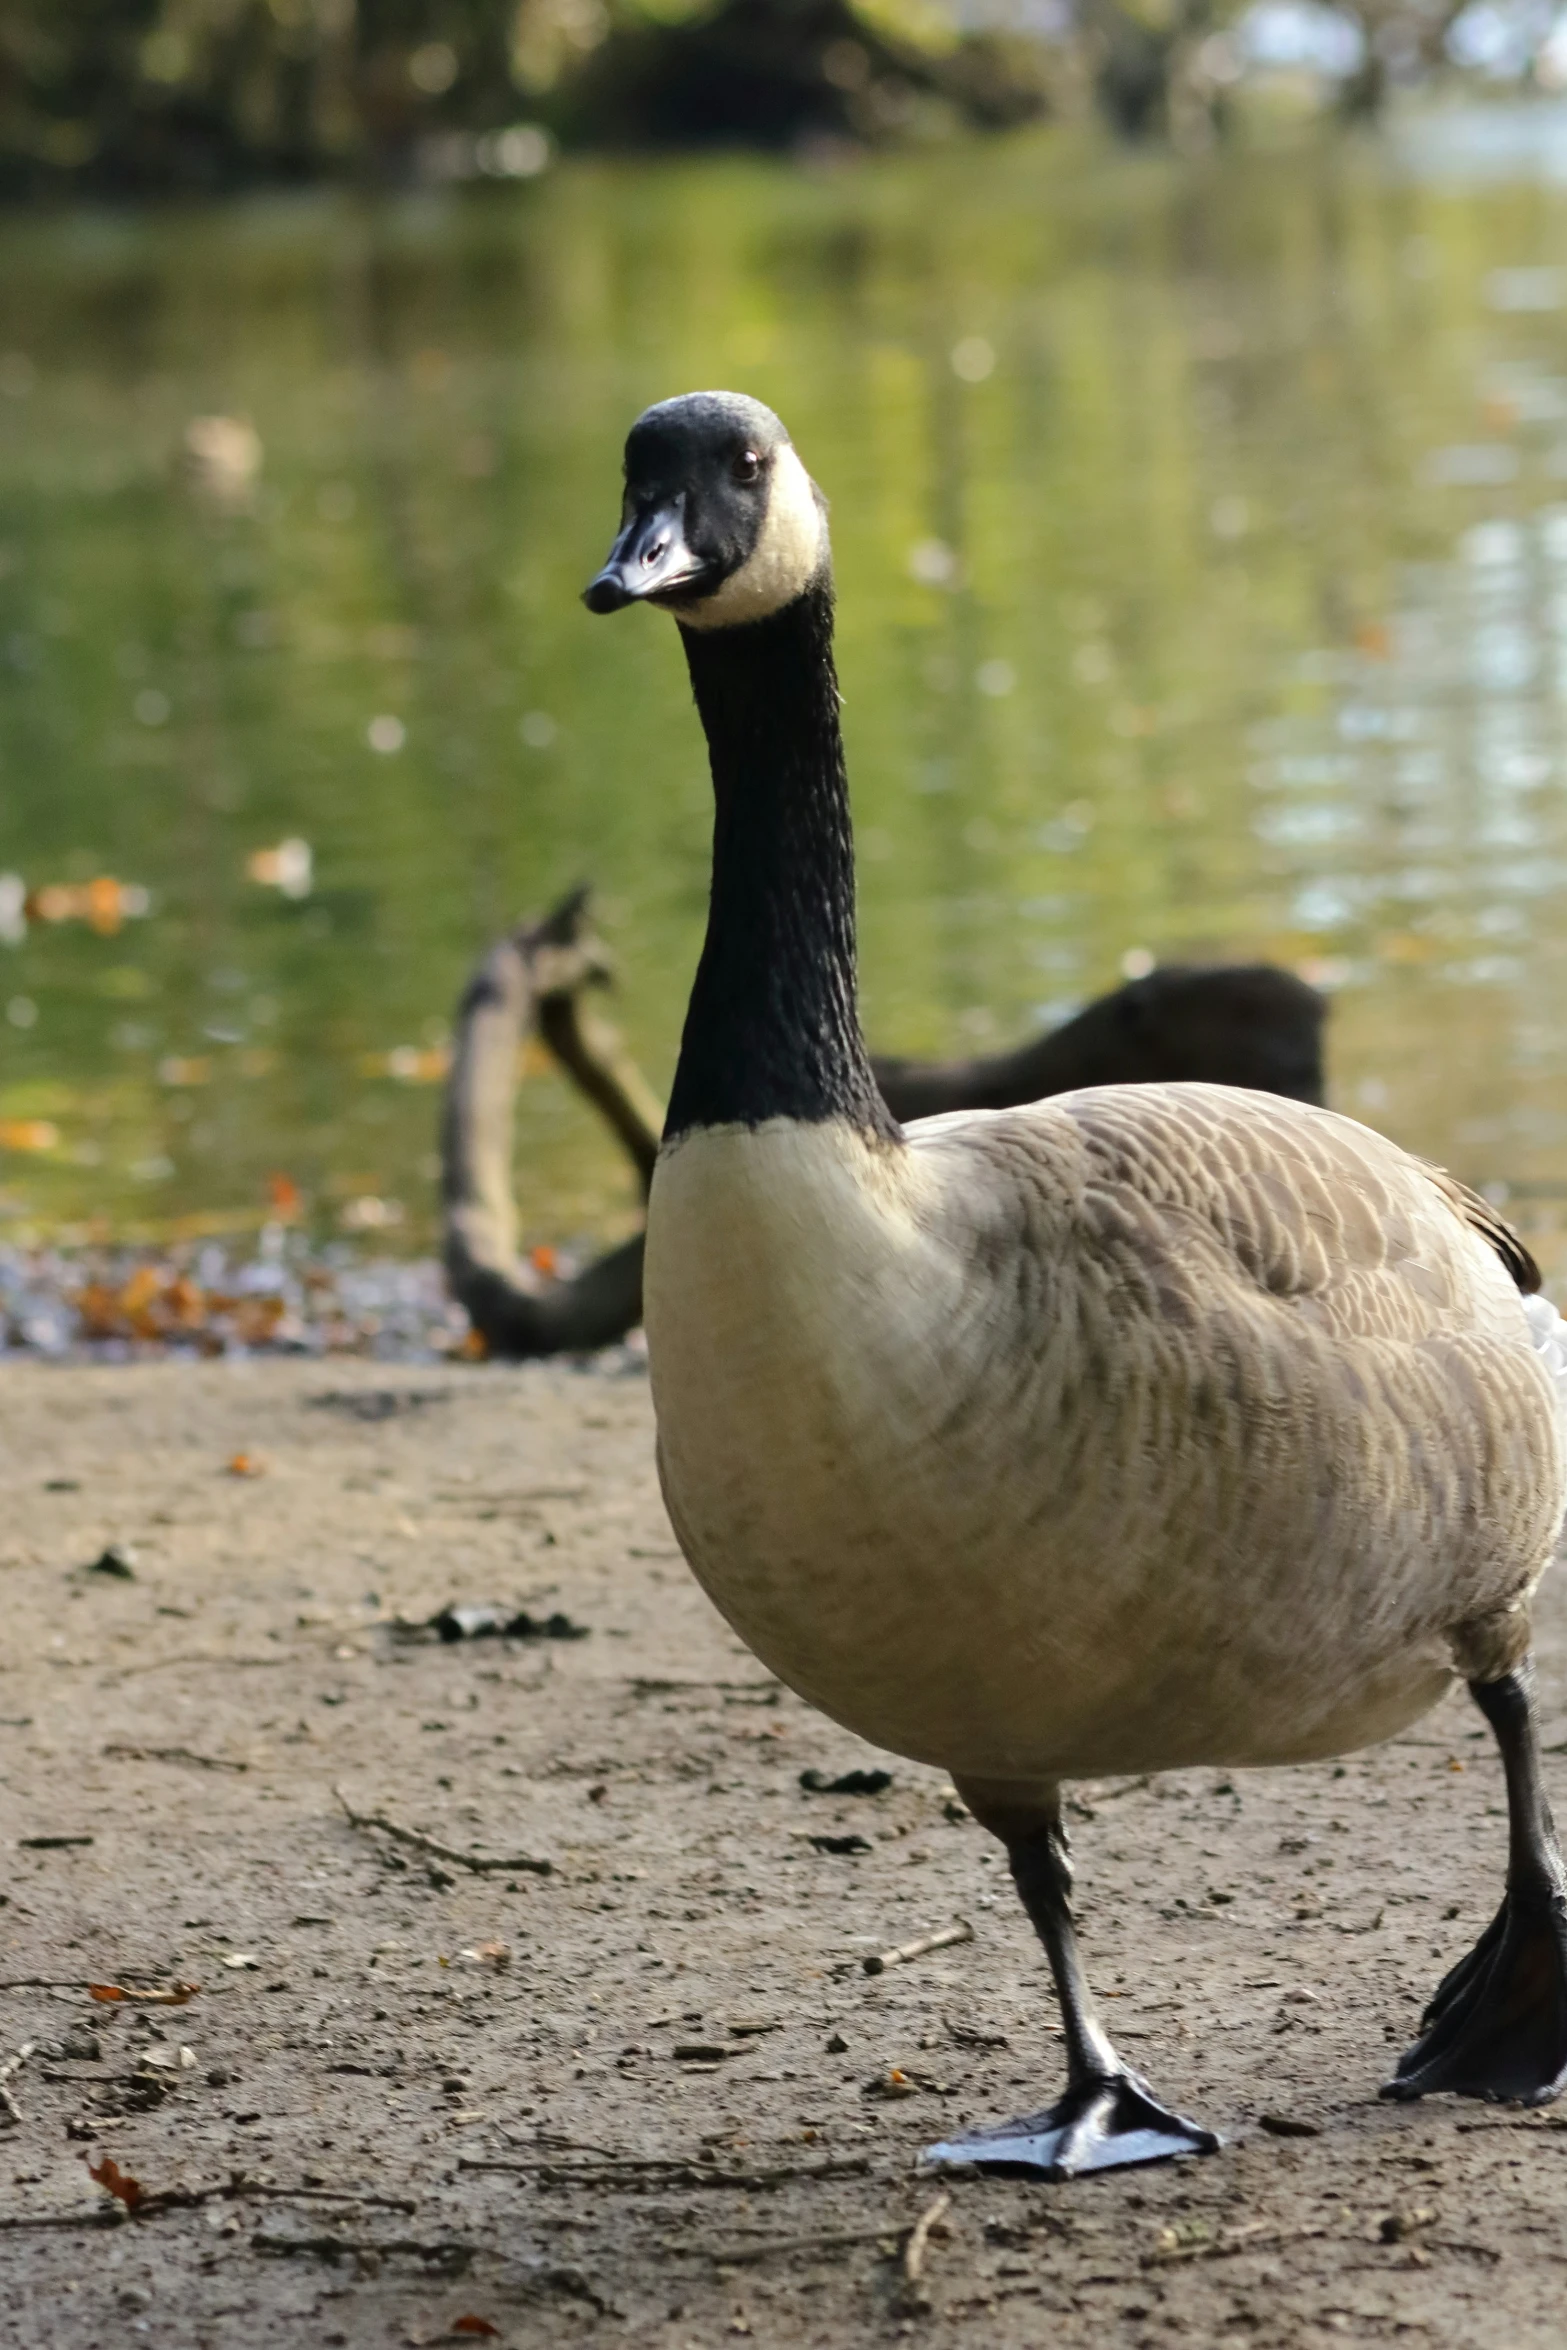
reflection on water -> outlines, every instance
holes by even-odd
[[[1335,985],[1335,1099],[1474,1180],[1509,1184],[1537,1219],[1567,1177],[1567,1043],[1561,915],[1567,891],[1567,324],[1562,193],[1353,149],[1177,166],[1036,139],[810,178],[761,163],[575,167],[527,189],[367,208],[339,199],[136,221],[94,216],[0,226],[7,299],[0,390],[0,861],[31,893],[25,916],[0,881],[0,1203],[16,1225],[220,1230],[297,1191],[320,1218],[413,1245],[428,1236],[434,1093],[448,1008],[478,948],[511,915],[589,874],[624,969],[619,1015],[653,1078],[666,1084],[703,916],[708,814],[702,755],[671,630],[652,614],[595,624],[575,602],[612,526],[623,428],[646,400],[707,382],[749,388],[779,408],[833,499],[846,712],[861,837],[868,1024],[886,1049],[956,1050],[1014,1035],[1159,955],[1271,954]],[[537,1072],[522,1091],[528,1237],[625,1225],[631,1186],[562,1087]]]

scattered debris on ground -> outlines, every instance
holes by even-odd
[[[853,1769],[831,1777],[819,1768],[813,1767],[800,1773],[799,1784],[804,1792],[840,1796],[877,1796],[887,1791],[893,1784],[893,1775],[885,1769]]]
[[[1117,2041],[1156,2088],[1225,2135],[1215,2159],[1062,2183],[920,2173],[920,2150],[963,2124],[1037,2109],[1058,2091],[1063,2053],[1045,1970],[996,1852],[940,1773],[876,1755],[794,1699],[742,1650],[688,1577],[659,1504],[645,1382],[562,1367],[180,1360],[6,1366],[0,1744],[8,1839],[0,1903],[0,2334],[62,2350],[137,2343],[276,2350],[307,2340],[365,2350],[454,2342],[847,2350],[917,2338],[977,2350],[1166,2350],[1177,2342],[1318,2345],[1398,2337],[1477,2350],[1554,2350],[1567,2169],[1561,2115],[1375,2095],[1438,1980],[1493,1909],[1507,1841],[1499,1769],[1461,1697],[1392,1746],[1309,1770],[1118,1780],[1073,1790],[1086,1956]],[[1567,1741],[1567,1584],[1545,1590],[1540,1669],[1546,1746]],[[438,1617],[474,1605],[544,1633],[442,1639]],[[134,1578],[81,1572],[111,1544],[135,1551]],[[267,1464],[261,1479],[223,1474],[237,1454]]]
[[[402,1637],[416,1637],[423,1631],[434,1631],[444,1643],[493,1637],[526,1641],[584,1639],[591,1628],[576,1623],[559,1610],[543,1618],[534,1616],[525,1609],[515,1609],[493,1603],[452,1603],[448,1603],[421,1626],[399,1626]]]
[[[485,1350],[435,1259],[364,1256],[350,1240],[315,1244],[303,1232],[278,1224],[263,1228],[250,1250],[210,1240],[177,1243],[163,1249],[0,1246],[0,1350],[64,1361],[136,1361],[166,1357],[365,1356],[384,1361],[482,1360]],[[607,1367],[638,1367],[645,1356],[639,1331],[609,1349]],[[262,1475],[264,1467],[243,1443],[228,1459],[231,1475]],[[552,1254],[560,1278],[569,1278],[577,1255],[560,1249]]]

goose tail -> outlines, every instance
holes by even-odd
[[[1567,1417],[1567,1322],[1543,1294],[1536,1292],[1521,1299],[1532,1342],[1550,1374],[1556,1389],[1559,1410]]]

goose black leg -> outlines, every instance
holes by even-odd
[[[1013,2121],[972,2131],[926,2149],[925,2162],[1062,2176],[1218,2150],[1220,2139],[1160,2105],[1145,2085],[1121,2060],[1098,2018],[1081,1966],[1071,1908],[1072,1870],[1058,1791],[1026,1805],[990,1789],[959,1782],[960,1791],[978,1819],[1004,1842],[1016,1886],[1049,1959],[1062,2013],[1067,2063],[1067,2093],[1052,2107]]]
[[[1505,1772],[1509,1817],[1509,1854],[1505,1897],[1499,1912],[1471,1952],[1444,1979],[1423,2016],[1423,2034],[1405,2054],[1382,2095],[1406,2101],[1439,2091],[1537,2106],[1556,2097],[1567,2084],[1567,1875],[1540,1776],[1531,1664],[1527,1663],[1498,1681],[1469,1684],[1470,1692],[1497,1737]]]

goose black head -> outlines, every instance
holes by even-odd
[[[666,400],[644,411],[627,437],[622,525],[605,564],[583,594],[589,611],[606,614],[643,600],[670,611],[689,629],[723,628],[763,619],[829,576],[825,502],[807,474],[780,420],[757,400],[728,392],[701,392]]]

